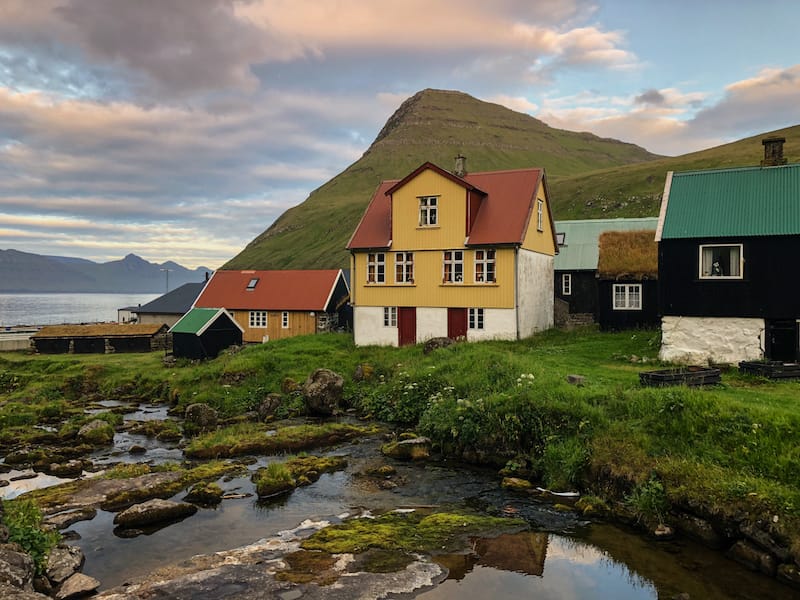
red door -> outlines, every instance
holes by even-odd
[[[400,346],[416,344],[416,311],[415,307],[398,307],[398,332],[399,338],[398,342]]]
[[[455,340],[461,338],[465,338],[467,335],[467,308],[448,308],[448,338]]]

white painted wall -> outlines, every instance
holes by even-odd
[[[662,320],[662,342],[659,358],[664,361],[686,364],[735,364],[743,360],[757,360],[763,358],[765,323],[763,319],[753,318],[716,318],[664,316]]]
[[[517,272],[519,323],[519,338],[529,337],[538,331],[546,330],[553,327],[553,312],[554,296],[553,292],[554,270],[554,257],[522,249],[518,252],[518,268]]]
[[[371,345],[390,346],[398,346],[398,331],[397,327],[385,327],[383,323],[384,312],[382,307],[356,306],[354,309],[354,341],[356,345],[361,346]]]
[[[416,328],[416,339],[417,343],[421,343],[435,337],[447,337],[447,308],[431,307],[417,307],[416,312],[417,321]]]
[[[492,309],[488,308],[484,310],[484,330],[476,330],[468,329],[467,338],[468,341],[494,340],[512,340],[516,339],[516,311],[512,309]]]

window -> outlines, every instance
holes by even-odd
[[[493,283],[496,281],[495,274],[495,249],[489,249],[487,250],[475,250],[475,277],[474,279],[476,283]]]
[[[414,283],[413,262],[413,253],[409,252],[399,252],[395,254],[395,283]]]
[[[267,328],[267,311],[249,311],[249,326],[252,328]]]
[[[459,250],[452,250],[450,251],[444,251],[443,270],[443,283],[459,283],[463,282],[463,251]]]
[[[544,201],[538,198],[537,203],[537,231],[544,231],[543,221],[544,205]]]
[[[613,284],[613,310],[641,310],[641,284]]]
[[[566,235],[565,232],[557,232],[556,235],[557,245],[560,247],[565,245],[565,239]]]
[[[385,253],[369,253],[367,260],[367,283],[385,283]]]
[[[438,226],[438,197],[435,196],[419,197],[419,223],[420,227]]]
[[[468,317],[469,321],[469,329],[476,330],[484,330],[484,308],[470,308]]]
[[[571,295],[571,289],[572,279],[571,281],[572,275],[570,274],[562,274],[562,295],[566,296]]]
[[[259,278],[251,278],[246,288],[246,290],[250,291],[254,290],[256,286],[259,281]]]
[[[742,249],[741,243],[734,245],[700,245],[700,278],[728,278],[741,279],[743,270]]]
[[[397,307],[384,307],[384,327],[397,327]]]
[[[283,311],[282,314],[282,329],[288,329],[289,327],[289,312],[287,311]]]

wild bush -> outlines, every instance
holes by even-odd
[[[46,566],[47,554],[59,543],[60,535],[55,531],[44,528],[42,514],[34,502],[30,500],[14,500],[4,502],[4,521],[9,531],[9,541],[18,543],[34,560],[36,573],[41,574]]]

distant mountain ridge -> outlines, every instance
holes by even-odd
[[[185,283],[203,282],[210,269],[203,267],[191,270],[171,261],[160,264],[151,263],[134,254],[130,254],[119,260],[101,263],[79,258],[40,255],[9,249],[0,251],[0,293],[79,293],[83,292],[106,293],[163,293],[167,291],[167,278],[170,291]]]

